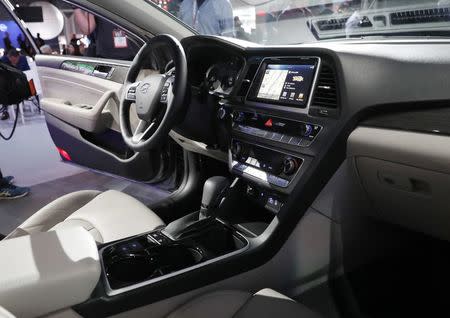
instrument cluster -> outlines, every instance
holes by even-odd
[[[216,63],[209,67],[206,73],[205,80],[205,84],[210,94],[219,95],[229,95],[232,91],[235,84],[241,68],[242,64],[237,59],[229,61]]]

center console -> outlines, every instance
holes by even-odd
[[[263,59],[260,63],[251,82],[243,104],[230,102],[225,105],[230,115],[231,120],[230,131],[231,138],[229,146],[229,167],[232,173],[240,177],[248,182],[247,196],[270,211],[278,213],[298,180],[307,169],[315,154],[311,149],[317,145],[317,141],[325,129],[322,121],[309,116],[309,109],[311,105],[318,76],[321,65],[321,59],[317,57],[272,57]]]
[[[110,296],[115,295],[190,271],[205,265],[244,251],[248,246],[248,240],[237,231],[217,219],[206,228],[185,238],[174,241],[159,230],[129,238],[109,244],[101,248],[100,253],[101,262],[103,269],[103,276],[106,292]]]

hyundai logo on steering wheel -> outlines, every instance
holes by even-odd
[[[148,91],[151,85],[148,83],[146,83],[142,85],[140,89],[140,90],[142,94],[146,94]]]

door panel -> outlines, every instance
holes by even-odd
[[[82,74],[44,67],[39,67],[38,70],[40,80],[43,90],[43,98],[41,104],[43,110],[52,115],[72,125],[89,132],[103,132],[111,126],[111,117],[108,113],[102,116],[104,111],[106,112],[111,108],[118,108],[118,95],[122,85],[110,81]]]
[[[167,156],[171,157],[166,145],[161,145],[161,149],[139,153],[131,151],[123,141],[120,131],[118,112],[122,84],[127,68],[125,63],[116,64],[112,61],[100,59],[36,55],[39,76],[43,91],[41,105],[45,113],[48,128],[51,136],[57,148],[66,152],[69,156],[62,156],[62,160],[67,160],[91,168],[104,171],[140,181],[155,181],[163,178],[171,165],[170,161]],[[102,72],[96,70],[107,70]]]

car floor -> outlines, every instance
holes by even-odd
[[[25,125],[19,120],[15,135],[10,141],[0,140],[0,168],[4,175],[13,175],[15,179],[15,184],[19,186],[26,186],[31,188],[30,194],[26,197],[14,200],[0,200],[0,234],[6,235],[34,213],[47,204],[61,196],[79,190],[98,190],[103,191],[111,189],[122,191],[133,196],[148,206],[168,196],[171,192],[163,188],[143,183],[135,182],[88,169],[63,162],[55,148],[47,129],[43,115],[36,112],[33,113],[27,109],[24,113]],[[12,119],[5,121],[0,121],[0,131],[4,134],[9,134],[13,121]]]

